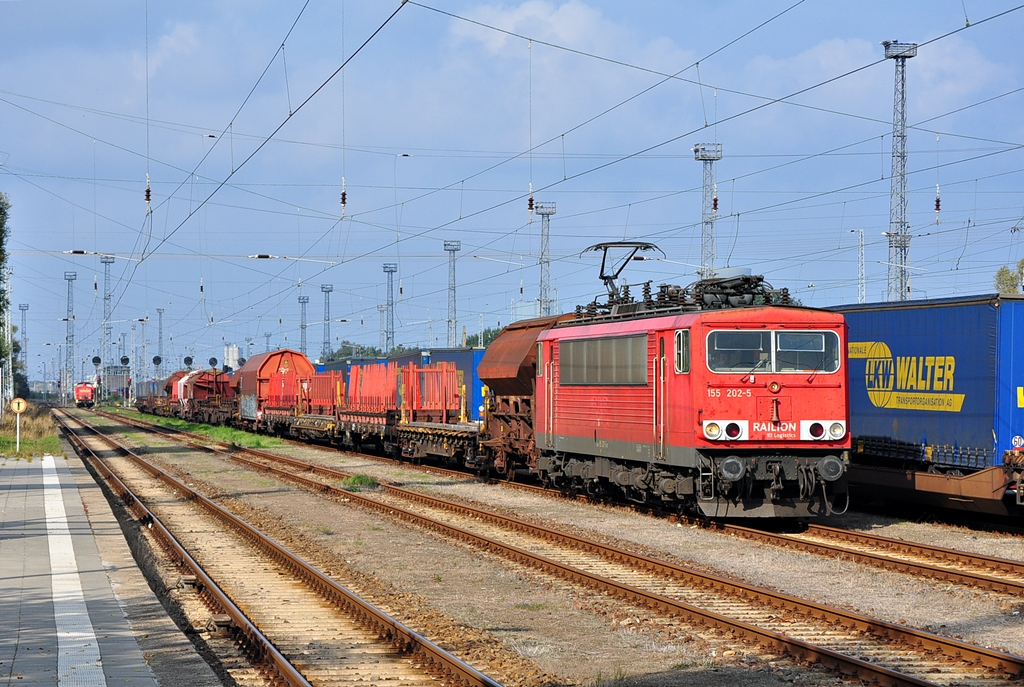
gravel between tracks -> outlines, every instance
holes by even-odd
[[[603,506],[549,498],[484,484],[422,477],[408,468],[384,466],[364,458],[292,446],[287,452],[307,459],[324,461],[349,470],[402,480],[429,491],[489,505],[537,522],[580,528],[580,532],[631,545],[641,551],[667,553],[678,560],[712,572],[717,571],[747,582],[823,603],[833,604],[872,616],[1018,654],[1024,654],[1024,599],[883,571],[857,563],[790,551],[636,513],[626,508]],[[906,522],[880,516],[852,514],[827,523],[877,533],[886,536],[1024,561],[1024,538],[981,533],[948,526]]]
[[[438,623],[459,623],[486,654],[490,637],[498,638],[506,649],[536,664],[539,673],[561,676],[566,682],[657,687],[664,685],[724,685],[839,684],[837,678],[784,661],[770,661],[712,635],[699,637],[672,624],[653,622],[646,614],[596,594],[566,591],[563,584],[378,518],[286,487],[270,477],[227,468],[211,457],[190,460],[187,468],[195,479],[217,485],[248,518],[341,577],[359,581],[400,618],[411,609],[433,608]],[[1021,604],[1009,597],[921,581],[851,563],[782,550],[633,513],[626,509],[569,502],[481,484],[455,482],[399,466],[388,467],[361,457],[308,447],[285,447],[282,453],[460,498],[488,504],[533,520],[571,528],[645,552],[654,552],[757,584],[1017,653],[1024,651],[1021,617],[1011,615]],[[956,541],[935,541],[952,535],[949,528],[872,520],[858,523],[866,529],[958,548]],[[1024,560],[1016,540],[971,533],[978,551]],[[542,684],[547,680],[539,674],[520,676],[519,684]]]

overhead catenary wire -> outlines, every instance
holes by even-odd
[[[294,54],[294,53],[293,52],[293,54]]]
[[[172,236],[201,208],[241,169],[261,151],[287,123],[343,70],[345,66],[369,44],[399,12],[405,4],[404,0],[374,32],[330,75],[291,112],[235,169],[216,185],[214,189],[193,209],[188,214],[176,227],[163,238],[153,250],[158,250]],[[142,256],[139,263],[135,263],[132,276],[139,267],[151,254]],[[132,279],[130,276],[126,283],[131,284]]]

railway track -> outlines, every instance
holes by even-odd
[[[814,524],[809,524],[804,532],[797,534],[782,534],[726,524],[723,530],[745,538],[767,542],[773,545],[835,557],[842,557],[879,568],[907,573],[939,581],[965,585],[1015,595],[1024,594],[1024,563],[1017,561],[970,553],[854,531]]]
[[[693,626],[713,627],[733,634],[737,639],[755,642],[775,652],[785,652],[805,661],[818,662],[839,672],[886,685],[1016,685],[1024,674],[1024,658],[987,649],[709,575],[512,518],[385,484],[380,495],[354,493],[333,487],[325,481],[349,478],[351,474],[262,451],[229,447],[207,447],[251,469],[267,471],[321,494],[326,493],[391,518],[401,519],[575,584],[597,589],[660,614],[682,618]]]
[[[498,684],[344,588],[248,524],[124,446],[90,428],[86,423],[59,410],[54,413],[69,437],[137,517],[149,524],[178,562],[189,569],[212,612],[211,627],[245,645],[246,652],[269,683],[297,686],[390,682],[405,685],[452,685],[499,687]]]
[[[1014,595],[1024,595],[1024,562],[975,554],[816,524],[809,524],[804,532],[797,534],[780,533],[727,523],[706,523],[701,520],[702,525],[724,533],[781,547],[836,558],[843,558],[882,569],[900,572],[952,584],[957,584]],[[192,440],[196,446],[215,446],[225,450],[234,448],[229,444],[216,442],[202,435],[167,428],[136,418],[99,411],[101,415],[165,434],[171,438],[185,436]],[[501,480],[495,483],[547,496],[565,494],[538,486]],[[419,466],[426,471],[455,479],[471,479],[465,472],[432,466]],[[393,464],[402,464],[391,459],[372,457]]]

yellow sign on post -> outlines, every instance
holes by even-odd
[[[16,414],[16,453],[20,452],[20,416],[27,408],[27,402],[22,398],[18,397],[11,400],[10,409]]]

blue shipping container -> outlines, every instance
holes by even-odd
[[[443,349],[432,349],[429,353],[431,363],[449,362],[455,364],[457,370],[462,372],[463,383],[466,388],[468,419],[475,421],[482,420],[484,404],[483,391],[484,386],[478,375],[478,368],[486,349],[482,348],[447,348]]]
[[[1002,464],[1003,452],[1024,446],[1024,349],[1015,351],[1014,341],[1024,342],[1024,297],[986,295],[969,297],[832,307],[845,316],[849,329],[849,377],[851,426],[855,451],[891,458],[918,460],[977,470]]]

